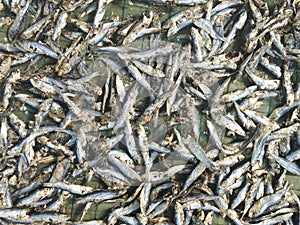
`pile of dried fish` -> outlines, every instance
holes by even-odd
[[[1,0],[0,5],[1,13],[0,28],[7,32],[7,37],[0,44],[0,76],[2,87],[0,143],[0,224],[174,224],[220,224],[215,220],[222,217],[230,224],[264,225],[279,224],[300,224],[300,199],[291,189],[292,185],[286,180],[287,173],[300,176],[300,89],[299,66],[300,44],[300,1],[284,1],[272,8],[262,0],[229,1],[203,0],[147,1],[147,4],[160,5],[160,11],[183,5],[180,10],[165,20],[160,17],[159,12],[148,10],[139,15],[122,19],[118,16],[107,16],[108,8],[116,4],[113,0],[77,1],[63,1]],[[89,215],[97,209],[102,212],[103,216]]]

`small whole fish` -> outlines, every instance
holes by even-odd
[[[299,198],[293,191],[300,172],[298,163],[300,140],[299,128],[300,82],[299,77],[300,31],[300,9],[298,0],[273,2],[258,0],[233,1],[193,0],[138,0],[119,2],[110,0],[62,1],[1,0],[0,5],[0,29],[3,36],[0,42],[0,84],[2,88],[0,110],[0,224],[180,224],[230,224],[245,225],[298,224]],[[83,206],[79,215],[77,210]]]
[[[254,204],[250,210],[249,211],[249,217],[256,217],[263,213],[267,208],[275,204],[280,201],[284,194],[288,191],[289,187],[288,184],[286,184],[283,189],[276,192],[268,196],[263,197],[256,202]]]

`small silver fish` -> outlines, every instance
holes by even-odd
[[[99,202],[107,200],[118,197],[119,196],[124,195],[126,192],[126,190],[113,190],[109,191],[98,191],[90,193],[82,197],[78,198],[78,203],[86,203],[91,201],[95,202]]]
[[[67,24],[68,12],[66,11],[61,11],[58,16],[56,20],[55,27],[54,25],[52,36],[51,34],[51,38],[54,42],[55,41],[60,37],[62,30]]]
[[[17,14],[17,15],[12,25],[11,26],[8,31],[8,37],[10,40],[14,40],[19,32],[23,23],[24,23],[25,17],[29,8],[30,4],[31,4],[31,0],[27,0],[22,8]]]
[[[269,207],[275,204],[281,200],[284,194],[288,191],[289,187],[290,187],[288,183],[284,186],[284,188],[270,195],[265,196],[260,199],[256,202],[254,204],[252,207],[249,211],[249,217],[256,217],[260,215]]]

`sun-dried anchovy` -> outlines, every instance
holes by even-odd
[[[300,98],[299,71],[300,35],[299,31],[300,5],[298,1],[283,1],[271,8],[269,3],[259,0],[232,1],[198,0],[133,0],[122,10],[148,3],[150,8],[139,15],[115,15],[114,8],[119,4],[112,0],[66,1],[11,1],[3,0],[0,4],[0,11],[5,13],[0,20],[0,27],[7,36],[0,42],[0,77],[2,88],[0,107],[0,223],[11,224],[51,223],[60,224],[218,224],[215,220],[218,214],[231,224],[299,224],[299,197],[291,191],[292,185],[287,179],[288,174],[300,175],[299,158]],[[101,218],[87,218],[93,208],[100,210],[102,204],[110,207]],[[71,202],[77,206],[84,206],[79,216],[65,206]]]

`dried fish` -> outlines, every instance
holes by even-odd
[[[260,199],[256,202],[254,204],[250,210],[249,211],[249,217],[256,217],[262,214],[266,209],[280,201],[283,195],[287,192],[289,188],[288,184],[286,184],[283,189],[280,190],[270,195],[268,195]]]
[[[279,80],[268,80],[261,78],[258,71],[257,70],[255,71],[252,69],[248,67],[247,66],[245,70],[247,73],[256,84],[258,86],[262,89],[269,90],[275,90],[279,88],[280,82]]]
[[[236,90],[238,91],[228,93],[222,96],[222,98],[224,101],[225,102],[230,102],[237,101],[241,99],[246,97],[257,90],[257,86],[256,85],[248,87],[244,90]]]
[[[299,120],[300,90],[298,73],[299,63],[299,3],[284,0],[270,9],[268,3],[261,0],[229,1],[197,0],[160,0],[124,2],[123,7],[111,0],[61,2],[57,1],[3,0],[0,5],[4,17],[0,18],[0,29],[5,36],[0,42],[0,77],[2,88],[0,111],[0,205],[0,224],[38,224],[42,223],[71,224],[215,224],[215,213],[220,214],[229,224],[292,224],[298,222],[299,198],[290,190],[289,173],[299,177]],[[74,212],[79,204],[85,205],[79,219]]]
[[[14,21],[9,29],[8,34],[9,39],[11,40],[15,39],[20,30],[23,23],[24,23],[25,17],[31,3],[31,0],[27,0],[25,4],[19,12],[18,12]]]
[[[17,131],[21,137],[21,138],[25,138],[27,135],[27,131],[25,123],[21,120],[14,114],[11,114],[9,115],[10,123]]]
[[[60,37],[62,29],[67,25],[67,22],[66,21],[68,16],[68,12],[64,11],[60,12],[58,17],[57,17],[55,25],[53,29],[53,32],[51,36],[52,40],[55,41]]]
[[[290,172],[296,175],[299,175],[300,173],[300,168],[294,163],[278,156],[276,156],[275,159],[281,166]]]
[[[49,187],[56,188],[68,191],[71,193],[79,195],[84,195],[94,191],[93,188],[90,187],[77,185],[65,183],[66,182],[56,182],[54,183],[44,183],[43,187]]]
[[[86,203],[90,201],[94,201],[99,202],[107,200],[118,197],[119,196],[124,195],[126,192],[126,190],[114,190],[116,191],[110,190],[112,191],[101,191],[93,192],[84,196],[79,198],[78,201],[78,203]]]

